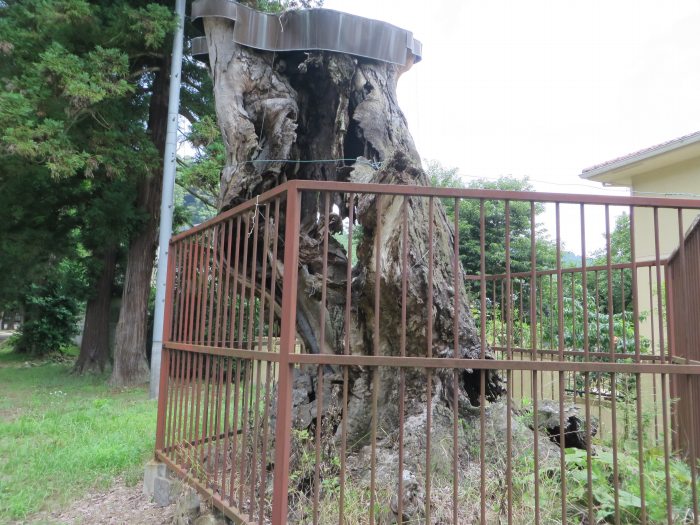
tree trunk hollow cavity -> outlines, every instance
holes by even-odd
[[[397,81],[407,67],[331,52],[262,52],[233,43],[233,22],[208,17],[204,20],[218,118],[227,152],[227,164],[222,170],[218,208],[225,211],[290,179],[414,185],[429,185],[396,95]],[[455,233],[439,199],[397,196],[361,194],[350,201],[348,195],[331,194],[331,221],[325,225],[325,196],[309,191],[302,196],[297,314],[297,331],[308,353],[342,354],[345,350],[345,297],[348,260],[346,248],[329,234],[326,303],[321,302],[324,230],[331,227],[337,232],[352,210],[356,227],[361,227],[356,260],[352,268],[352,308],[350,314],[350,353],[358,355],[459,357],[466,358],[493,357],[490,349],[482,346],[470,309],[462,266],[454,259]],[[402,421],[404,433],[403,467],[419,487],[424,481],[424,469],[418,458],[424,457],[428,397],[431,401],[431,433],[435,436],[452,436],[455,413],[462,421],[472,421],[479,410],[482,372],[468,370],[436,369],[431,378],[431,392],[426,392],[426,371],[406,369],[403,379],[396,369],[352,367],[348,373],[349,405],[345,416],[350,470],[358,482],[366,484],[370,462],[366,460],[373,431],[377,436],[377,482],[392,487],[398,478],[397,433]],[[295,428],[314,429],[318,387],[316,367],[295,373],[293,415]],[[343,369],[324,371],[324,415],[341,404],[339,389],[331,386],[343,381]],[[484,388],[488,401],[495,401],[503,392],[499,375],[486,370]],[[343,414],[339,410],[322,439],[338,441]],[[409,491],[405,491],[403,509],[414,508],[416,514],[403,518],[420,519],[424,510],[410,501]],[[473,434],[461,432],[456,446],[466,451]],[[428,305],[429,265],[432,269],[432,306]],[[374,333],[376,306],[380,317],[380,333]],[[434,233],[432,248],[428,246],[430,222]],[[432,341],[427,341],[427,323],[432,323]],[[405,296],[406,318],[403,323],[401,298]],[[451,469],[448,454],[440,468]],[[268,255],[260,248],[258,266]],[[377,407],[376,418],[372,417],[372,405]],[[255,227],[266,228],[260,219]]]

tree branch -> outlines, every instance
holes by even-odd
[[[205,196],[199,194],[190,188],[184,185],[180,182],[176,180],[176,184],[186,191],[188,193],[197,199],[204,204],[212,208],[216,208],[215,204]]]
[[[187,119],[191,124],[192,124],[196,123],[199,119],[197,115],[192,111],[189,108],[181,106],[179,111],[180,115]]]
[[[156,72],[161,70],[161,67],[157,66],[153,66],[155,67],[148,67],[140,68],[129,75],[129,79],[134,79],[139,77],[146,73],[151,72]]]

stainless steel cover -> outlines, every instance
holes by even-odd
[[[401,65],[421,60],[422,44],[414,38],[411,32],[385,22],[327,9],[309,9],[289,11],[278,14],[266,14],[229,0],[196,0],[192,6],[192,18],[221,17],[234,21],[234,41],[239,44],[266,51],[295,51],[320,50],[344,53]],[[198,56],[207,55],[206,37],[192,39],[193,55]]]

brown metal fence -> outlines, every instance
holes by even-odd
[[[685,227],[700,209],[699,201],[572,195],[293,181],[172,239],[156,449],[156,455],[238,523],[556,523],[698,523],[697,465],[698,447],[698,355],[700,238],[695,227],[685,242]],[[422,201],[429,212],[428,253],[418,255],[427,269],[423,354],[407,353],[405,321],[393,355],[381,355],[371,341],[363,354],[351,353],[353,330],[349,312],[357,308],[351,263],[339,288],[345,296],[344,331],[339,354],[309,353],[297,338],[297,302],[302,201],[319,203],[316,222],[329,225],[334,203],[344,203],[351,214],[340,239],[351,261],[358,235],[353,218],[356,198],[372,194],[377,205],[403,213],[400,269],[418,263],[410,245],[406,203]],[[450,237],[455,257],[462,257],[465,240],[478,252],[478,268],[464,280],[482,348],[475,360],[433,354],[433,220],[443,205],[457,211],[467,202],[477,211],[468,236],[457,227]],[[478,375],[471,414],[464,417],[455,402],[445,413],[431,407],[435,373]],[[359,371],[369,372],[374,389],[370,430],[360,446],[352,442],[346,428],[353,393],[349,384]],[[317,397],[307,429],[293,426],[293,383],[302,373],[313,379]],[[379,420],[376,392],[387,374],[399,377],[398,425]],[[329,234],[327,227],[318,246],[322,259],[318,295],[325,306],[328,296]],[[613,235],[614,220],[622,211],[629,215],[628,255],[621,257]],[[487,371],[499,371],[508,391],[500,401],[488,402],[485,389]],[[404,435],[410,407],[424,407],[428,418],[422,436]],[[397,453],[395,471],[387,479],[376,449],[389,443]],[[381,281],[374,292],[374,334],[382,330]],[[549,261],[543,259],[538,241],[545,239],[542,222],[551,230]],[[449,419],[452,431],[434,436],[432,417]],[[594,234],[603,239],[596,263],[587,255]],[[404,456],[411,439],[419,439],[420,457]],[[524,210],[525,224],[512,225],[516,205]],[[414,490],[414,517],[409,517],[406,492]],[[503,209],[502,222],[491,222],[488,209]],[[422,394],[406,389],[408,378],[425,388]],[[406,289],[395,299],[405,318]],[[493,234],[504,236],[503,250],[490,242]],[[488,275],[487,258],[503,267]],[[419,475],[419,487],[406,475],[404,467]],[[567,264],[567,249],[584,255]],[[338,428],[324,429],[332,411]],[[437,459],[447,458],[451,466],[446,472]],[[327,326],[321,307],[319,327]]]
[[[700,330],[697,323],[700,318],[700,224],[696,219],[685,239],[669,258],[667,275],[671,326],[670,334],[673,362],[689,364],[700,364]],[[684,451],[687,457],[694,458],[700,457],[700,444],[697,438],[700,434],[700,416],[695,409],[700,406],[700,383],[697,376],[674,376],[671,386],[671,395],[677,399],[675,415],[675,447]]]

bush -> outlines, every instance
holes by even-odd
[[[74,261],[63,260],[48,274],[41,284],[30,284],[25,295],[25,319],[13,348],[18,352],[34,355],[43,355],[60,349],[71,342],[71,338],[77,333],[79,316],[86,283],[83,267]]]

